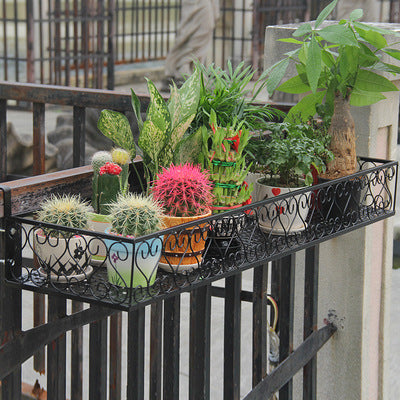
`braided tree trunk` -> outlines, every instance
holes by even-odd
[[[354,120],[350,112],[349,98],[343,98],[341,94],[337,94],[334,103],[334,111],[330,127],[328,133],[331,137],[330,149],[334,155],[334,160],[328,164],[326,173],[322,175],[325,178],[332,179],[348,175],[356,172],[357,168],[355,137],[355,129]]]

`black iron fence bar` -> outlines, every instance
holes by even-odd
[[[304,313],[303,336],[304,341],[317,329],[318,313],[318,288],[319,266],[319,245],[306,249],[305,260],[304,300]],[[316,380],[317,368],[317,360],[315,356],[310,361],[303,369],[303,400],[316,400],[317,398],[316,388],[317,384]]]
[[[287,358],[252,390],[249,394],[245,396],[244,400],[264,400],[269,398],[284,385],[291,380],[295,373],[305,366],[317,353],[332,336],[336,332],[337,328],[330,324],[314,332]]]
[[[149,396],[151,400],[162,400],[162,351],[163,343],[162,339],[163,303],[160,301],[151,304],[150,338],[150,355],[149,388]]]
[[[55,340],[66,332],[114,314],[119,311],[103,307],[98,308],[91,308],[76,312],[68,316],[51,320],[47,324],[35,327],[15,336],[1,346],[0,380],[4,379],[10,371],[14,371],[25,361],[32,356],[32,354],[45,345]],[[15,318],[18,318],[18,308],[12,311],[16,313]],[[7,301],[8,309],[13,305]],[[0,331],[4,334],[8,330]],[[1,289],[7,290],[6,286]],[[58,300],[64,300],[59,297]]]

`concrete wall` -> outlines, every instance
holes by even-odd
[[[338,316],[339,330],[320,352],[318,358],[317,396],[318,400],[345,399],[388,399],[387,379],[388,375],[389,335],[389,309],[393,236],[393,221],[389,219],[352,232],[324,243],[320,247],[319,300],[319,327],[323,326],[323,321],[329,310],[335,310]],[[355,120],[357,140],[357,154],[367,156],[390,159],[395,159],[398,126],[399,92],[386,93],[387,99],[369,107],[352,108],[352,113]],[[275,41],[279,38],[290,37],[296,25],[277,26],[266,29],[265,54],[265,68],[284,57],[284,53],[290,49],[287,44]],[[400,87],[399,77],[388,76]],[[294,313],[301,317],[301,313]]]

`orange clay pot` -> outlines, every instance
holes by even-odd
[[[183,270],[188,270],[197,268],[201,262],[207,236],[209,223],[203,223],[189,228],[176,234],[164,235],[163,252],[160,261],[160,267],[170,272],[179,272],[181,265]],[[182,224],[195,221],[199,219],[207,217],[211,215],[211,209],[206,214],[190,217],[182,217],[164,216],[164,222],[165,228],[173,227]]]

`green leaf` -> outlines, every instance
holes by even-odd
[[[319,78],[321,74],[321,68],[322,70],[321,61],[321,49],[317,41],[314,36],[311,39],[308,51],[306,67],[307,78],[311,88],[312,92],[315,93],[318,85]]]
[[[369,67],[373,66],[378,62],[380,61],[380,58],[377,56],[375,54],[368,46],[363,43],[360,43],[360,47],[361,51],[359,56],[360,64],[361,67]]]
[[[132,88],[131,91],[131,101],[132,107],[136,117],[139,130],[139,132],[140,132],[143,126],[143,121],[141,115],[141,106],[139,98],[137,96],[133,90]]]
[[[316,113],[316,105],[321,104],[326,92],[327,91],[321,91],[316,93],[312,93],[306,96],[298,102],[295,106],[291,108],[285,119],[285,122],[291,122],[295,123],[300,121],[304,122],[308,121],[310,117],[313,117]]]
[[[346,86],[352,86],[356,77],[357,72],[359,68],[359,48],[351,46],[345,46],[341,48],[339,60],[339,71],[341,79],[340,79],[342,83]]]
[[[336,6],[338,0],[334,0],[325,7],[318,16],[315,23],[315,29],[316,29],[322,24],[332,12],[333,10]]]
[[[312,89],[310,87],[305,81],[305,76],[301,75],[296,75],[285,82],[276,89],[280,91],[286,93],[298,94],[308,92]]]
[[[365,30],[355,26],[355,29],[360,36],[362,38],[368,43],[375,47],[377,49],[381,49],[387,46],[387,41],[384,36],[383,37],[381,33],[371,30]]]
[[[386,49],[384,50],[383,51],[383,52],[398,60],[400,60],[400,50],[394,49]]]
[[[378,92],[371,92],[354,89],[351,94],[350,101],[350,105],[355,106],[366,106],[374,104],[386,98],[385,96]]]
[[[276,64],[274,69],[271,72],[269,77],[267,81],[266,87],[269,94],[269,95],[273,95],[272,94],[279,84],[283,78],[286,73],[289,63],[289,59],[287,58],[282,60]]]
[[[202,140],[203,142],[202,133],[202,128],[200,128],[195,132],[188,136],[183,138],[178,145],[175,152],[173,161],[175,165],[188,163],[197,164],[199,161],[199,157],[202,150]]]
[[[278,41],[288,43],[297,44],[301,44],[299,45],[303,44],[303,42],[295,39],[293,38],[284,38],[282,39],[278,39]]]
[[[358,19],[362,18],[363,14],[363,10],[361,9],[355,9],[350,13],[349,20],[353,22],[354,21],[358,20]]]
[[[354,88],[358,90],[369,92],[377,92],[398,91],[397,87],[389,80],[381,75],[379,75],[369,70],[360,69],[358,73]]]
[[[349,27],[342,25],[330,25],[318,31],[318,35],[328,42],[340,45],[354,46],[358,47],[359,45],[355,37],[353,31]]]
[[[396,65],[380,62],[374,66],[375,71],[376,70],[383,71],[395,74],[400,74],[400,67]]]
[[[335,59],[331,52],[325,49],[323,49],[321,55],[322,62],[329,68],[333,67],[335,64]]]
[[[311,24],[307,23],[303,23],[300,27],[293,32],[292,36],[295,37],[299,37],[303,36],[312,32],[312,29]]]
[[[103,135],[110,139],[119,147],[123,148],[129,152],[132,160],[136,155],[136,150],[134,141],[129,121],[125,115],[121,113],[111,110],[102,110],[99,117],[97,126],[99,130],[103,133]]]
[[[369,30],[377,32],[382,34],[383,35],[389,35],[400,36],[400,32],[392,31],[393,30],[384,29],[372,24],[371,25],[363,23],[356,21],[354,21],[354,27],[358,27],[365,30]]]

